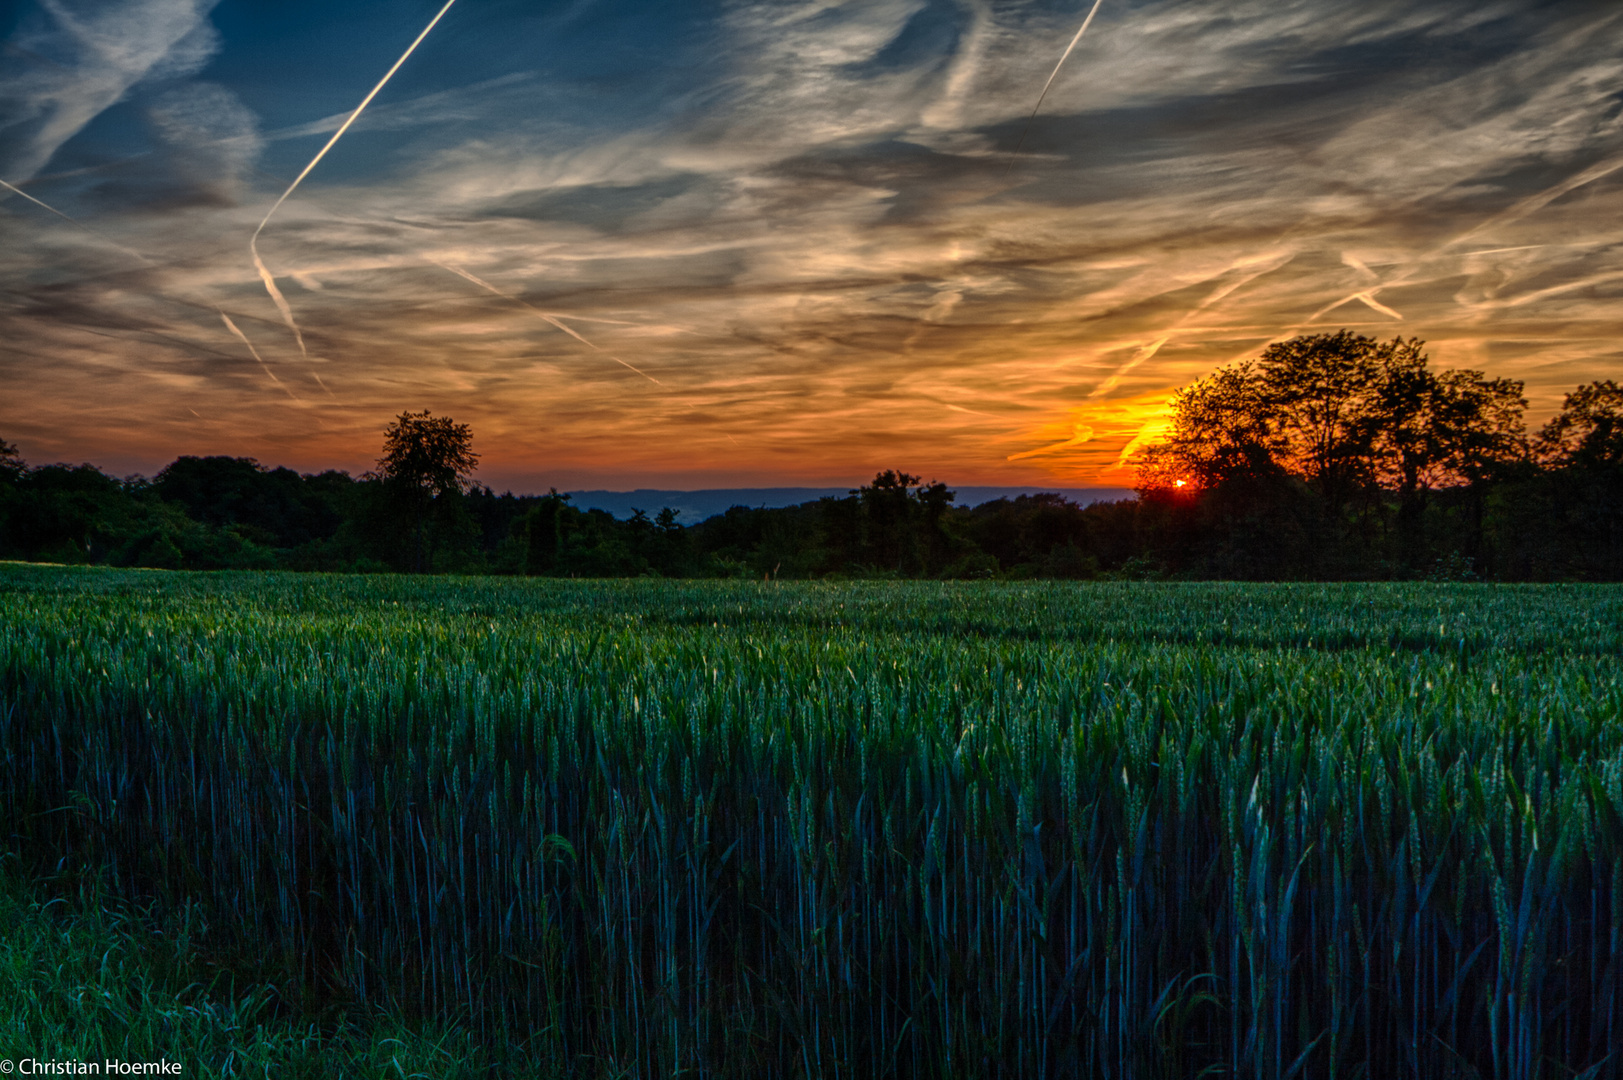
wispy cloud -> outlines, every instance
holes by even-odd
[[[160,95],[147,113],[168,153],[173,173],[184,182],[187,190],[178,196],[200,202],[235,203],[240,197],[265,143],[258,130],[258,118],[230,89],[214,83],[192,82]]]
[[[126,445],[110,402],[153,402],[152,455],[195,445],[197,417],[238,417],[261,458],[362,465],[382,423],[402,407],[434,407],[475,423],[490,476],[550,477],[554,483],[849,481],[895,466],[969,483],[1121,482],[1124,453],[1153,435],[1171,389],[1283,336],[1339,327],[1425,338],[1438,361],[1527,379],[1536,410],[1551,408],[1574,382],[1623,375],[1614,314],[1623,281],[1623,66],[1612,48],[1623,14],[1602,6],[1391,0],[1112,0],[1103,4],[1046,98],[1012,177],[1005,168],[1046,74],[1093,5],[936,0],[738,0],[712,12],[604,0],[519,34],[505,9],[467,8],[430,63],[411,64],[279,210],[260,241],[310,356],[303,362],[241,248],[279,192],[350,114],[333,111],[371,83],[325,82],[315,94],[231,79],[232,64],[140,93],[142,131],[102,144],[85,128],[61,164],[106,164],[19,187],[98,228],[153,258],[141,267],[13,195],[0,259],[0,331],[16,349],[0,356],[12,402],[0,420],[27,447],[69,429],[100,446]],[[264,410],[266,376],[244,360],[242,337],[294,388],[308,375],[342,397],[309,396],[306,409]],[[619,355],[661,386],[604,359]],[[401,45],[366,61],[382,71]],[[190,199],[154,197],[168,183]]]
[[[0,172],[17,184],[31,178],[62,145],[144,79],[182,76],[201,67],[217,49],[217,36],[206,18],[218,0],[135,0],[114,4],[80,0],[38,0],[38,7],[26,13],[6,45],[0,85]]]

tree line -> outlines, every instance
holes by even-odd
[[[1561,410],[1535,434],[1526,429],[1523,383],[1467,369],[1435,370],[1417,339],[1382,342],[1343,330],[1274,343],[1256,359],[1229,365],[1175,394],[1167,434],[1138,456],[1138,487],[1144,554],[1169,572],[1205,577],[1262,579],[1457,576],[1512,580],[1617,580],[1623,577],[1623,389],[1610,379],[1587,384],[1566,395]]]
[[[1279,342],[1178,392],[1164,437],[1137,455],[1137,499],[1081,507],[1057,495],[1034,495],[961,508],[948,485],[891,469],[846,495],[784,508],[738,508],[686,527],[669,507],[624,519],[574,506],[567,494],[499,495],[473,479],[478,463],[470,426],[426,412],[403,412],[388,426],[376,468],[356,478],[338,470],[306,475],[235,456],[181,457],[152,477],[114,478],[89,465],[30,466],[0,439],[0,558],[187,569],[266,569],[612,577],[1130,578],[1623,580],[1623,389],[1610,380],[1580,386],[1537,434],[1526,431],[1521,383],[1469,370],[1433,370],[1419,340],[1380,341],[1343,331]]]

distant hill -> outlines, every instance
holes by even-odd
[[[776,508],[814,501],[824,497],[845,498],[853,488],[782,487],[777,488],[704,489],[692,491],[641,489],[625,492],[598,490],[568,492],[572,505],[582,509],[601,509],[620,519],[630,518],[635,508],[643,510],[652,516],[665,506],[676,510],[681,524],[692,525],[737,506]],[[1080,505],[1131,498],[1134,492],[1123,488],[1059,488],[963,486],[954,488],[956,506],[975,506],[998,499],[1042,493],[1054,493]]]

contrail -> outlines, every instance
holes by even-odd
[[[1535,213],[1559,198],[1580,187],[1607,176],[1623,167],[1623,155],[1614,155],[1541,192],[1521,200],[1503,212],[1446,242],[1432,253],[1434,255],[1463,243],[1494,228],[1519,221]]]
[[[1169,332],[1148,345],[1140,347],[1135,356],[1119,368],[1108,377],[1088,395],[1088,399],[1097,399],[1114,390],[1124,377],[1155,355],[1170,339],[1173,333]]]
[[[1375,294],[1384,289],[1391,287],[1401,287],[1408,282],[1399,280],[1376,285],[1370,288],[1349,295],[1322,307],[1309,316],[1303,325],[1310,324],[1331,311],[1355,300],[1359,301],[1376,311],[1402,321],[1404,317],[1392,308],[1374,299]]]
[[[1373,301],[1373,294],[1383,289],[1399,288],[1413,283],[1413,275],[1417,268],[1448,253],[1453,249],[1497,228],[1518,222],[1536,213],[1561,197],[1623,168],[1623,153],[1603,160],[1534,195],[1525,198],[1498,214],[1487,219],[1405,263],[1392,279],[1365,290],[1348,295],[1320,309],[1307,319],[1308,324],[1330,311],[1353,300],[1359,300],[1378,311],[1402,319],[1401,315],[1390,308]],[[1368,268],[1358,263],[1355,268],[1368,272]]]
[[[1048,92],[1064,64],[1082,38],[1102,3],[1102,0],[1096,0],[1081,26],[1067,46],[1045,84],[1023,130],[1011,157],[1010,169],[1019,153],[1042,104]]]
[[[1092,440],[1095,434],[1094,428],[1086,425],[1074,424],[1072,438],[1062,442],[1008,455],[1005,460],[1012,461],[1043,455],[1078,446],[1084,445]]]
[[[225,326],[242,342],[270,379],[296,402],[302,404],[301,400],[278,378],[265,362],[245,334],[230,317],[221,310],[217,310]]]
[[[1380,276],[1374,271],[1370,269],[1368,265],[1350,252],[1342,251],[1342,263],[1378,281]]]
[[[34,203],[53,214],[108,243],[148,266],[156,265],[151,259],[49,205],[1,179],[0,185]],[[302,403],[274,374],[240,328],[222,310],[215,308],[224,324],[246,347],[273,382],[297,402]],[[323,390],[328,389],[322,384]]]
[[[1176,334],[1190,331],[1189,321],[1249,283],[1284,266],[1293,260],[1296,253],[1290,248],[1274,248],[1255,255],[1235,260],[1215,278],[1219,283],[1198,304],[1165,330],[1162,336],[1147,345],[1140,347],[1133,357],[1103,380],[1088,396],[1089,400],[1100,398],[1114,390],[1125,376],[1150,359]],[[1226,282],[1221,280],[1236,270],[1244,271]],[[1366,303],[1375,303],[1371,298],[1365,298]]]
[[[154,265],[151,260],[97,230],[58,210],[37,198],[1,179],[0,186],[22,197],[83,230],[114,246],[149,266]]]
[[[302,333],[295,321],[290,307],[257,251],[257,239],[278,209],[349,128],[457,0],[448,0],[411,44],[288,187],[267,213],[251,237],[249,246],[255,267],[287,325],[294,335],[302,355],[307,356]]]
[[[581,342],[589,348],[648,380],[668,393],[674,392],[668,385],[631,364],[597,346],[563,323],[556,317],[539,309],[520,298],[505,292],[481,278],[464,269],[429,258],[429,262],[459,276],[499,297],[521,305],[554,327]],[[739,443],[729,432],[721,431],[723,435],[737,447]],[[683,403],[687,408],[697,411],[697,407],[689,401]],[[612,320],[595,320],[607,322]]]
[[[1164,417],[1153,417],[1144,424],[1127,444],[1123,448],[1116,463],[1118,467],[1125,465],[1131,457],[1139,448],[1152,440],[1164,431],[1167,425]]]
[[[1222,277],[1239,268],[1250,271],[1231,281],[1220,283],[1197,305],[1166,330],[1162,337],[1141,348],[1133,358],[1112,374],[1089,395],[1089,399],[1101,397],[1115,388],[1125,376],[1152,357],[1177,333],[1198,329],[1187,325],[1190,319],[1208,309],[1245,285],[1286,265],[1294,259],[1296,252],[1289,248],[1277,248],[1235,261],[1217,277]],[[1165,412],[1145,422],[1121,450],[1116,462],[1117,467],[1125,466],[1139,448],[1152,440],[1165,429]]]
[[[75,219],[59,211],[24,191],[0,179],[0,185],[14,193],[19,195],[52,213],[76,225],[80,224]]]
[[[1374,299],[1374,290],[1356,293],[1355,298],[1373,310],[1392,317],[1400,321],[1404,321],[1404,316],[1392,308]]]
[[[520,298],[507,293],[464,269],[430,259],[434,264],[467,280],[500,297],[523,306],[554,327],[579,341],[588,347],[664,389],[670,389],[664,383],[629,363],[598,347],[554,316],[539,309]]]
[[[1506,300],[1495,299],[1473,306],[1490,309],[1521,306],[1551,296],[1598,284],[1614,281],[1623,278],[1623,272],[1612,271],[1519,295]]]

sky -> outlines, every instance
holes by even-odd
[[[1133,451],[1156,437],[1176,388],[1292,335],[1339,330],[1423,339],[1434,364],[1524,380],[1534,427],[1579,383],[1623,376],[1623,6],[1612,0],[1103,0],[1032,116],[1046,82],[1094,4],[1089,0],[457,0],[284,202],[277,202],[441,9],[444,0],[9,0],[0,14],[0,308],[0,434],[35,464],[63,460],[149,475],[180,454],[232,454],[308,470],[369,468],[393,415],[425,409],[472,424],[482,480],[499,489],[849,485],[890,467],[962,485],[1131,485]]]

